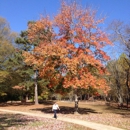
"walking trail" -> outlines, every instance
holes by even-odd
[[[84,126],[91,128],[95,130],[122,130],[124,129],[114,127],[112,126],[105,125],[91,122],[81,120],[69,118],[63,117],[58,117],[57,120],[68,122]],[[8,112],[17,114],[21,114],[26,115],[39,117],[50,118],[54,119],[51,117],[49,116],[51,115],[43,114],[30,113],[26,112],[16,111],[8,110],[0,109],[0,111],[4,112]]]

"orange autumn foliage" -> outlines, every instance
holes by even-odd
[[[61,79],[63,75],[63,70],[65,69],[66,73],[64,77],[63,87],[70,87],[70,86],[75,88],[79,87],[86,88],[90,86],[95,88],[104,90],[106,93],[109,89],[103,76],[106,72],[105,68],[101,62],[111,59],[107,55],[102,49],[104,46],[112,44],[107,35],[97,26],[102,23],[103,23],[104,19],[96,19],[96,11],[94,11],[89,8],[85,9],[81,8],[74,2],[69,6],[66,2],[62,2],[60,12],[55,16],[53,20],[50,20],[48,16],[47,17],[43,17],[39,20],[34,23],[30,23],[28,26],[28,37],[31,43],[38,42],[38,45],[34,49],[32,53],[24,52],[25,62],[30,65],[36,65],[39,70],[41,77],[48,78],[50,81],[50,87],[56,86]],[[59,67],[64,66],[67,67],[58,71],[56,68],[57,65]]]
[[[20,90],[24,90],[25,88],[25,86],[15,86],[11,88],[14,88],[12,89]]]

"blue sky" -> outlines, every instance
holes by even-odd
[[[49,14],[47,15],[53,16],[57,14],[60,7],[60,1],[62,0],[0,0],[0,17],[2,17],[6,19],[9,23],[12,31],[20,33],[22,30],[26,30],[27,28],[27,22],[31,20],[35,20],[34,21],[39,19],[40,15]],[[101,15],[102,17],[105,16],[106,16],[106,18],[105,22],[102,26],[103,30],[104,29],[108,26],[108,24],[114,20],[120,20],[126,23],[130,23],[130,0],[76,0],[80,5],[84,7],[89,6],[93,9],[97,10],[97,17]],[[122,52],[120,50],[119,44],[116,45],[118,46],[110,47],[106,47],[105,50],[108,54],[113,59],[117,58]],[[70,0],[72,1],[74,0]]]
[[[59,9],[60,5],[60,0],[0,0],[0,17],[2,17],[6,19],[9,23],[12,31],[18,32],[18,33],[22,30],[26,30],[27,28],[27,22],[31,20],[38,20],[41,14],[44,15],[44,14],[48,14],[52,16],[56,15]],[[113,20],[118,19],[125,22],[130,22],[130,0],[77,0],[83,7],[87,6],[91,6],[93,9],[97,9],[98,11],[98,15],[102,14],[102,16],[107,16],[105,23],[103,26],[107,26],[107,24]]]

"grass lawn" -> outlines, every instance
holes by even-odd
[[[127,110],[126,108],[120,109],[114,104],[110,105],[106,105],[105,103],[100,101],[90,102],[84,101],[86,102],[79,102],[79,114],[74,114],[74,102],[64,101],[58,101],[58,103],[60,107],[61,110],[58,112],[58,116],[66,117],[84,120],[113,126],[121,128],[128,130],[130,130],[130,108]],[[39,114],[47,114],[51,116],[53,116],[52,107],[53,101],[49,101],[45,102],[41,103],[43,104],[35,105],[31,103],[22,104],[18,103],[8,104],[1,104],[0,107],[1,109],[5,109],[21,111],[26,112],[31,112]],[[55,120],[47,119],[44,119],[44,121],[40,118],[37,118],[35,117],[36,121],[31,120],[28,122],[28,121],[24,122],[25,123],[27,122],[29,123],[25,125],[22,125],[18,128],[26,127],[27,129],[28,130],[31,126],[33,129],[35,125],[36,128],[37,126],[39,130],[45,127],[44,129],[47,130],[52,129],[50,130],[56,130],[59,128],[53,129],[55,128],[51,129],[53,127],[60,126],[62,127],[62,130],[88,130],[90,129],[81,128],[83,127],[77,125],[63,122],[60,121],[56,122]],[[4,123],[3,124],[0,128],[6,127],[7,123],[2,122]],[[44,123],[42,122],[46,122],[45,120],[48,122],[50,121],[49,125],[45,123],[44,127],[43,125]],[[12,125],[15,121],[11,121],[12,123]],[[46,129],[45,125],[49,127]],[[77,128],[72,128],[73,126]],[[14,127],[17,127],[17,125],[14,126]],[[31,118],[29,117],[25,116],[28,118]],[[13,126],[13,125],[10,126],[13,127]],[[58,129],[61,130],[61,128]],[[60,124],[55,124],[58,123]]]
[[[84,127],[85,126],[75,125],[77,124],[68,123],[61,121],[53,119],[44,118],[38,117],[27,116],[19,114],[11,114],[3,112],[0,112],[0,130],[24,130],[22,129],[27,130],[92,130],[92,129]]]

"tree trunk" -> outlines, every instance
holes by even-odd
[[[87,97],[88,101],[90,97],[89,93],[88,92]]]
[[[126,102],[127,110],[129,106],[129,95],[127,95]]]
[[[28,100],[28,95],[27,93],[25,99],[27,103]]]
[[[83,100],[82,97],[82,93],[80,96],[80,100],[82,101]]]
[[[78,101],[77,90],[75,90],[75,112],[73,113],[78,114]]]
[[[84,96],[84,100],[86,100],[86,93]]]
[[[119,93],[118,101],[119,99],[119,105],[118,103],[119,108],[121,108],[122,110],[123,104],[123,99],[121,95]]]
[[[38,88],[37,83],[37,79],[35,79],[35,105],[39,104],[38,101]]]
[[[128,108],[129,101],[130,93],[130,89],[129,82],[130,74],[129,76],[129,71],[130,67],[126,72],[126,76],[127,74],[126,79],[126,86],[128,91],[127,100],[127,110]]]
[[[107,100],[105,94],[103,97],[106,104]]]

